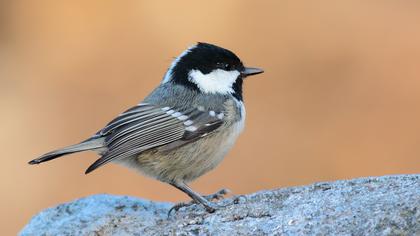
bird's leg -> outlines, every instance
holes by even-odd
[[[194,202],[199,203],[204,206],[207,212],[211,213],[215,212],[217,206],[208,200],[207,198],[211,199],[220,198],[222,194],[223,195],[227,193],[227,191],[226,190],[222,190],[214,194],[207,196],[204,197],[198,194],[192,190],[189,186],[184,183],[180,182],[173,182],[175,183],[171,183],[171,185],[182,191],[192,198]],[[177,204],[169,210],[168,215],[168,217],[173,210],[178,211],[180,208],[191,205],[193,203],[179,203],[181,204]]]

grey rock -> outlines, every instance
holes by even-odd
[[[252,194],[222,200],[217,203],[226,206],[212,214],[206,213],[202,207],[195,205],[184,208],[168,217],[167,212],[173,204],[167,203],[158,203],[131,197],[107,195],[95,195],[47,209],[36,215],[19,234],[23,236],[30,235],[420,235],[420,175],[402,175],[398,176],[370,177],[344,181],[317,183],[307,186],[286,188],[259,192]]]

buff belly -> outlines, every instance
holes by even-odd
[[[201,176],[216,167],[223,159],[227,153],[232,147],[243,128],[243,121],[233,123],[228,127],[223,127],[222,131],[216,132],[209,135],[194,142],[185,145],[171,151],[160,151],[159,148],[144,152],[138,156],[119,161],[121,164],[139,171],[146,175],[164,182],[171,183],[171,182],[182,181],[186,183],[190,182]]]

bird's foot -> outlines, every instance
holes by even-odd
[[[230,190],[226,189],[222,189],[217,192],[213,194],[202,196],[208,202],[204,203],[201,203],[205,208],[207,212],[212,213],[216,211],[219,207],[219,206],[211,202],[214,200],[218,200],[223,199],[226,194],[230,193]],[[193,200],[189,202],[182,202],[178,203],[171,208],[168,213],[169,218],[171,214],[174,210],[176,212],[182,208],[190,206],[197,203],[197,202]]]
[[[183,202],[182,202],[175,204],[173,207],[172,206],[168,212],[168,219],[173,211],[177,212],[180,209],[184,207],[187,207],[193,205],[194,203],[195,202],[191,201],[187,203]]]
[[[209,195],[203,196],[206,200],[210,201],[223,199],[225,196],[226,195],[231,192],[229,189],[222,189],[217,192]]]
[[[181,202],[174,205],[168,212],[168,218],[169,218],[172,212],[176,212],[180,210],[182,208],[190,206],[196,204],[196,202],[195,201],[192,201],[188,202]],[[206,204],[202,204],[208,213],[212,213],[216,211],[219,207],[220,208],[219,206],[211,202],[207,202]]]

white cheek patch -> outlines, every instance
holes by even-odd
[[[240,74],[238,71],[228,71],[217,69],[208,74],[204,74],[198,70],[191,70],[189,73],[188,80],[195,83],[200,90],[205,93],[219,93],[221,94],[234,93],[232,86]]]

